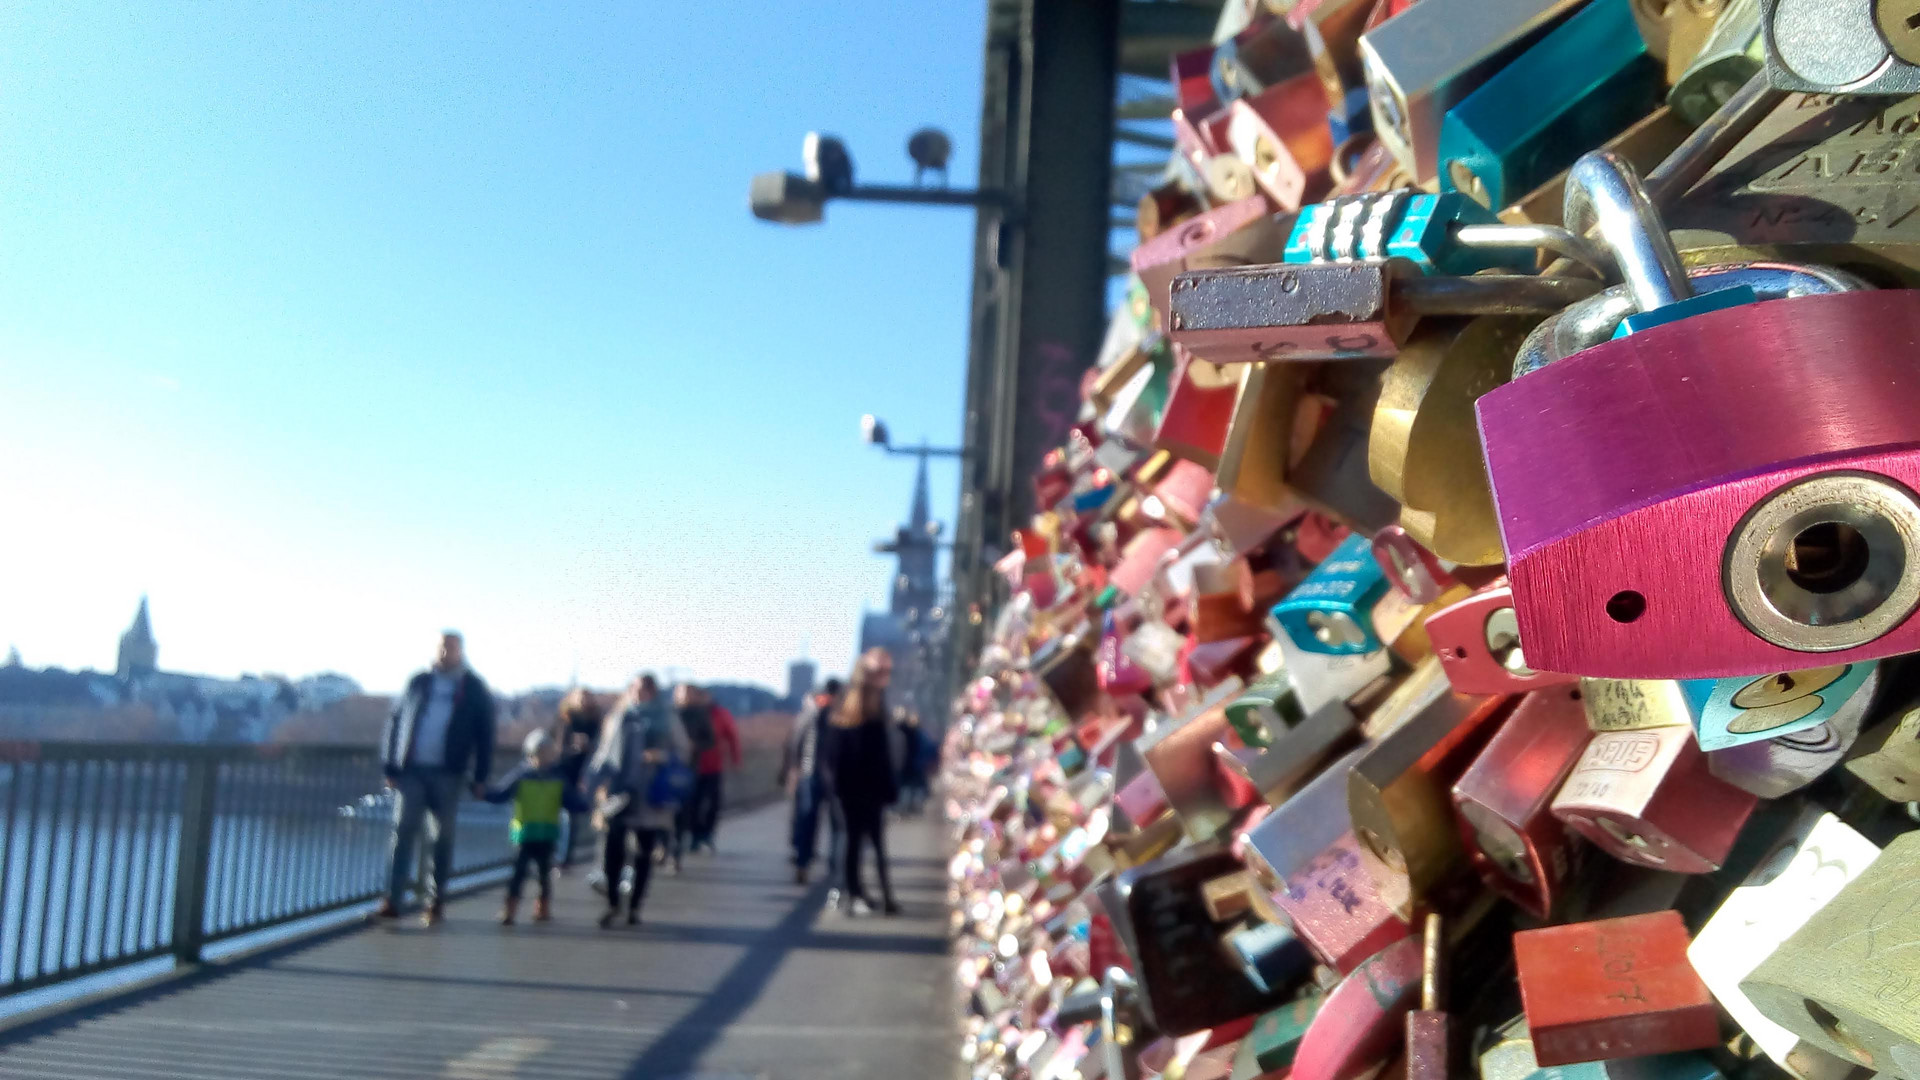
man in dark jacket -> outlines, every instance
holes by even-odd
[[[381,749],[384,780],[397,796],[387,897],[375,914],[380,918],[396,918],[425,816],[432,814],[435,832],[431,886],[426,902],[427,925],[440,922],[447,882],[452,870],[455,818],[463,787],[483,798],[495,740],[495,708],[486,684],[466,667],[461,635],[450,631],[443,634],[434,666],[414,676],[397,702],[384,731]]]
[[[781,773],[783,783],[792,797],[792,844],[796,883],[806,883],[817,843],[819,819],[828,800],[824,783],[817,766],[821,735],[842,688],[841,680],[829,678],[798,715],[785,747]],[[830,838],[828,880],[837,883],[840,878],[840,855],[844,842],[842,822],[829,812],[832,829]]]

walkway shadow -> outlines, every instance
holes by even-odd
[[[724,977],[710,989],[698,1005],[657,1038],[623,1073],[624,1080],[652,1080],[693,1071],[701,1058],[726,1029],[757,1000],[790,951],[806,943],[825,896],[827,885],[817,884],[770,929],[737,935],[747,939],[744,955]],[[698,927],[682,927],[681,931],[699,931]]]

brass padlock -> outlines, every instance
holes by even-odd
[[[1739,985],[1753,1005],[1770,1020],[1828,1051],[1886,1075],[1913,1080],[1920,1077],[1920,948],[1920,904],[1915,903],[1915,880],[1920,877],[1920,832],[1908,832],[1894,839],[1871,865],[1815,913]]]
[[[1920,800],[1920,702],[1910,700],[1861,734],[1853,749],[1853,755],[1845,763],[1846,769],[1884,797],[1897,802],[1912,802]]]
[[[1425,660],[1369,719],[1368,728],[1376,733],[1375,741],[1349,773],[1348,808],[1354,831],[1385,899],[1404,918],[1410,917],[1413,904],[1462,864],[1462,851],[1450,796],[1452,786],[1506,718],[1514,700],[1503,696],[1462,695],[1453,691],[1437,658]]]
[[[1813,260],[1910,287],[1920,284],[1920,215],[1911,211],[1920,189],[1913,181],[1914,137],[1920,130],[1920,96],[1898,97],[1790,94],[1673,206],[1666,219],[1689,266],[1757,259]]]
[[[1472,403],[1483,393],[1508,381],[1514,351],[1539,320],[1525,316],[1485,316],[1477,318],[1428,320],[1413,333],[1383,376],[1368,443],[1369,473],[1375,484],[1403,505],[1400,522],[1410,536],[1442,559],[1476,567],[1504,562],[1498,522],[1486,476]]]

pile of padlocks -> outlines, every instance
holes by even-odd
[[[1175,59],[1177,152],[1168,181],[1141,202],[1133,291],[1085,385],[1082,420],[1034,480],[1040,510],[998,568],[1013,588],[957,711],[946,758],[959,978],[973,1009],[962,1052],[976,1076],[1008,1079],[1445,1077],[1920,1077],[1920,659],[1920,457],[1920,156],[1920,3],[1855,0],[1269,0],[1229,19],[1216,48]]]

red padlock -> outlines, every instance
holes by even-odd
[[[1358,967],[1330,992],[1301,1041],[1289,1076],[1294,1080],[1350,1080],[1393,1054],[1404,1037],[1405,1017],[1419,1001],[1423,970],[1423,948],[1418,938],[1404,938],[1385,947]]]
[[[1551,811],[1552,800],[1587,745],[1591,735],[1577,685],[1530,692],[1453,787],[1452,796],[1469,860],[1483,881],[1539,918],[1548,918],[1560,889],[1570,874],[1575,841]]]
[[[1434,654],[1440,659],[1447,676],[1457,690],[1467,693],[1523,693],[1531,690],[1577,682],[1577,676],[1538,671],[1528,666],[1522,651],[1510,588],[1502,581],[1434,613],[1425,623]]]
[[[1689,937],[1678,911],[1667,911],[1524,931],[1513,936],[1518,976],[1536,1060],[1542,1066],[1633,1057],[1712,1047],[1719,1043],[1717,1013],[1713,997],[1686,957]]]

